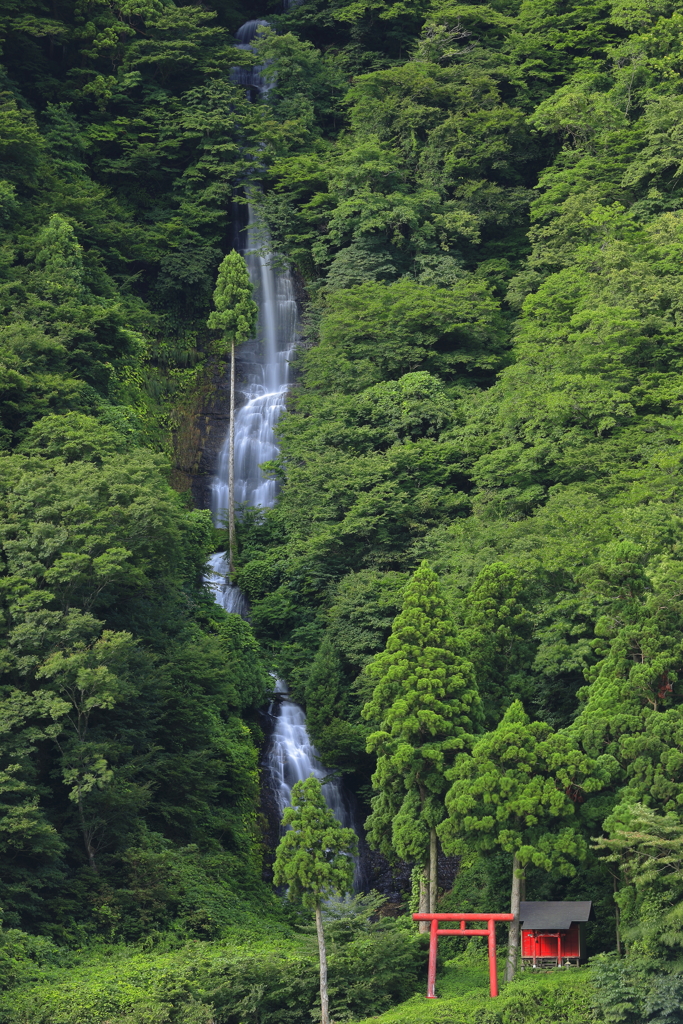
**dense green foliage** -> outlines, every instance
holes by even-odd
[[[481,954],[471,949],[444,965],[438,986],[438,999],[428,1000],[421,994],[377,1018],[369,1018],[382,1024],[595,1024],[594,1008],[595,992],[592,983],[592,972],[586,969],[563,972],[524,973],[503,989],[497,999],[492,1000],[488,993],[486,967]]]
[[[323,903],[335,897],[345,896],[353,891],[354,858],[358,851],[358,839],[353,829],[343,827],[326,803],[320,780],[312,776],[294,783],[291,794],[291,805],[285,808],[282,824],[286,830],[276,850],[273,878],[274,885],[286,885],[288,898],[302,902],[302,906],[315,913],[319,958],[321,1024],[330,1024],[327,954],[327,946],[323,915]]]
[[[266,667],[249,625],[218,610],[202,585],[202,569],[217,540],[208,513],[196,510],[168,484],[175,406],[201,385],[213,338],[206,325],[213,285],[229,229],[226,206],[267,116],[229,82],[233,30],[244,14],[225,4],[218,17],[198,7],[150,2],[25,4],[8,0],[0,5],[4,60],[0,104],[2,326],[0,330],[1,453],[0,774],[0,904],[6,925],[47,933],[63,943],[97,937],[132,941],[173,930],[179,938],[218,936],[248,909],[272,905],[260,882],[260,837],[256,815],[258,730],[253,714],[268,688]]]
[[[683,599],[682,313],[683,199],[681,156],[683,8],[679,0],[368,0],[300,0],[284,12],[222,0],[211,10],[178,0],[0,0],[3,67],[0,89],[0,505],[0,903],[6,920],[0,950],[15,988],[0,1008],[6,1020],[245,1020],[307,1020],[316,987],[313,958],[259,952],[243,976],[220,943],[239,922],[269,916],[294,951],[283,908],[260,881],[261,839],[257,810],[259,732],[255,717],[275,667],[307,708],[311,733],[327,765],[344,772],[371,815],[370,838],[387,852],[424,858],[427,829],[466,854],[457,894],[504,909],[501,858],[493,848],[527,863],[527,898],[594,898],[603,916],[593,933],[595,994],[566,989],[563,1021],[588,1021],[590,998],[609,1024],[680,1021]],[[229,210],[245,189],[307,291],[296,386],[281,425],[277,507],[244,514],[235,573],[251,604],[251,625],[218,610],[202,583],[202,567],[221,540],[207,516],[170,486],[173,431],[211,378],[206,368],[222,355],[207,324],[218,266],[234,242]],[[355,1019],[409,996],[422,953],[401,927],[362,922],[329,955],[332,1011]],[[551,1020],[547,1002],[525,981],[499,1009],[462,1006],[462,1020]],[[93,941],[168,943],[168,951],[131,952],[74,967],[66,947]],[[257,60],[271,87],[250,101],[229,70]],[[269,14],[252,52],[234,47],[233,31],[243,20]],[[413,605],[426,559],[435,598]],[[617,909],[625,958],[613,956]]]
[[[436,843],[436,826],[445,819],[446,769],[456,752],[462,749],[478,717],[480,701],[474,685],[473,664],[459,656],[457,640],[434,571],[424,562],[406,586],[402,612],[395,620],[385,650],[368,665],[365,676],[376,685],[361,715],[376,727],[368,737],[367,750],[377,754],[377,768],[372,780],[375,793],[366,826],[371,844],[386,854],[425,865],[429,858],[430,842]],[[427,913],[437,910],[430,904]]]
[[[49,940],[7,930],[0,945],[3,985],[13,986],[0,994],[0,1021],[4,1024],[158,1024],[296,1024],[309,1018],[318,981],[314,934],[297,934],[270,919],[267,935],[261,923],[246,938],[242,930],[228,929],[224,939],[210,943],[193,941],[172,949],[144,950],[118,946],[95,949],[79,957],[52,944]],[[362,908],[351,906],[327,922],[331,1007],[336,1020],[358,1019],[368,1012],[380,1013],[412,995],[424,970],[425,949],[413,929],[391,919],[372,923]]]
[[[497,846],[550,873],[550,885],[530,868],[526,897],[594,896],[601,889],[607,914],[615,885],[622,936],[635,972],[643,941],[657,978],[674,968],[680,892],[649,875],[632,880],[626,860],[606,864],[589,840],[614,830],[636,804],[681,820],[681,577],[680,320],[683,211],[678,140],[682,101],[680,4],[627,2],[350,3],[304,0],[290,8],[256,44],[273,84],[263,103],[290,134],[273,146],[260,205],[278,249],[291,259],[310,289],[298,386],[280,426],[281,454],[273,467],[283,483],[277,508],[243,523],[239,577],[251,600],[256,632],[307,707],[312,734],[327,763],[344,770],[363,796],[373,767],[357,755],[364,739],[379,759],[369,837],[388,851],[400,794],[425,777],[396,735],[395,772],[387,768],[395,692],[381,691],[366,725],[362,714],[374,684],[400,658],[395,637],[410,606],[408,575],[427,557],[437,573],[447,602],[452,655],[471,665],[484,716],[460,757],[431,758],[433,793],[454,786],[441,811],[443,840],[464,850]],[[425,687],[407,657],[395,680],[407,731]],[[443,701],[435,650],[411,653]],[[583,858],[581,878],[567,885],[557,876]],[[632,1011],[659,1020],[656,1001]]]
[[[357,851],[357,838],[352,829],[344,828],[336,819],[326,804],[320,781],[313,776],[295,784],[292,790],[292,803],[285,810],[282,822],[286,830],[277,848],[274,870],[274,884],[286,885],[289,897],[312,909],[331,897],[344,895],[351,892],[353,887],[353,856]]]

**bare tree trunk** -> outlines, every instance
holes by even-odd
[[[234,568],[234,554],[236,546],[234,494],[234,445],[235,429],[234,425],[235,415],[235,342],[233,336],[231,350],[230,400],[229,447],[229,485],[228,508],[229,542],[229,570],[232,583],[232,576]]]
[[[618,955],[621,955],[620,921],[620,909],[618,904],[615,899],[615,918],[616,940],[616,946]],[[613,890],[615,898],[618,890],[617,877],[613,875]]]
[[[436,913],[436,909],[438,886],[438,850],[436,830],[433,826],[430,830],[430,849],[429,882],[429,913]]]
[[[419,903],[418,908],[418,913],[429,913],[429,861],[427,861],[420,875]],[[421,921],[419,924],[419,933],[427,933],[430,929],[430,922]]]
[[[520,922],[519,917],[523,870],[515,853],[513,860],[511,897],[510,912],[515,916],[509,925],[508,946],[508,953],[505,976],[506,983],[511,981],[516,973],[520,940]]]
[[[320,977],[321,1019],[321,1024],[329,1024],[329,1005],[327,981],[327,967],[326,950],[321,907],[320,903],[317,902],[315,910],[316,925],[319,951]]]
[[[81,794],[79,788],[77,804],[79,816],[84,844],[88,857],[90,867],[94,873],[99,874],[95,858],[95,854],[86,824],[82,803]]]

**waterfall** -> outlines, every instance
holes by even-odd
[[[302,708],[288,698],[286,685],[277,678],[275,690],[281,697],[268,752],[268,763],[280,815],[291,802],[291,790],[295,782],[306,779],[312,775],[322,780],[327,776],[307,733],[305,715]],[[347,827],[353,827],[353,817],[341,785],[337,779],[330,779],[322,788],[326,802],[338,820]]]
[[[240,231],[236,245],[244,254],[259,311],[256,339],[239,347],[239,388],[242,400],[235,416],[235,506],[270,508],[276,500],[277,482],[263,474],[259,465],[276,457],[278,451],[274,431],[275,425],[284,408],[289,384],[289,365],[297,340],[297,311],[292,277],[288,269],[279,266],[262,254],[268,240],[257,223],[252,207],[248,206],[246,231]],[[264,764],[273,788],[280,818],[290,802],[293,784],[312,775],[322,780],[327,776],[307,733],[305,711],[288,697],[286,684],[276,679],[275,692],[279,695],[270,706],[273,731],[264,756]],[[227,555],[221,551],[210,558],[206,579],[217,601],[226,611],[247,617],[248,607],[245,595],[229,580]],[[228,506],[229,441],[226,437],[219,457],[217,471],[211,487],[211,510],[216,525],[221,525]],[[337,818],[347,827],[353,827],[353,814],[340,782],[332,778],[322,786],[326,802]],[[239,70],[237,80],[249,90],[262,91],[264,86],[259,67]],[[238,33],[239,45],[246,49],[263,22],[247,22]]]
[[[274,430],[277,421],[284,408],[289,384],[289,365],[297,340],[297,311],[291,274],[287,269],[275,265],[258,250],[264,240],[262,231],[257,230],[253,209],[249,206],[244,255],[254,287],[254,297],[259,309],[256,339],[240,347],[240,389],[243,400],[235,416],[235,506],[271,508],[276,498],[276,481],[264,475],[259,465],[274,458],[278,452]],[[327,775],[309,738],[304,710],[289,698],[286,684],[278,679],[274,688],[279,697],[271,706],[273,732],[265,752],[264,761],[274,792],[280,817],[289,804],[294,783],[312,775],[323,780]],[[229,581],[227,555],[220,551],[210,558],[207,579],[217,601],[226,611],[247,617],[248,605],[243,592]],[[229,441],[226,437],[219,456],[217,471],[211,487],[211,507],[215,525],[220,525],[228,505]],[[353,827],[352,812],[339,781],[331,778],[323,787],[326,802],[338,819],[347,827]]]
[[[262,74],[263,66],[257,66],[251,67],[235,67],[231,73],[231,80],[235,83],[243,86],[251,100],[256,99],[259,93],[267,92],[269,86]],[[269,23],[262,19],[253,19],[241,26],[236,35],[237,41],[236,49],[247,51],[252,49],[251,44],[258,33],[259,29],[268,27]]]
[[[259,308],[257,341],[240,348],[242,374],[247,378],[241,388],[243,401],[235,416],[235,506],[272,507],[276,496],[276,480],[265,477],[260,468],[261,464],[276,457],[278,452],[273,429],[284,408],[289,382],[289,364],[297,339],[297,312],[291,275],[287,270],[277,270],[260,251],[251,205],[244,254],[254,288],[254,298]],[[211,503],[214,520],[218,526],[228,504],[229,443],[226,437],[220,454],[217,474],[212,484]]]

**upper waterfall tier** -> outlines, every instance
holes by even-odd
[[[297,339],[297,312],[291,275],[286,269],[279,269],[258,250],[263,238],[257,236],[252,211],[249,207],[249,223],[246,235],[245,257],[254,287],[254,296],[259,308],[259,319],[255,341],[244,347],[249,360],[240,360],[240,375],[245,378],[239,385],[244,399],[235,417],[235,505],[272,507],[276,496],[276,480],[265,477],[259,465],[274,458],[278,451],[273,429],[284,408],[289,381],[289,364]],[[211,505],[214,522],[220,526],[228,504],[229,443],[227,437],[221,450],[217,474],[212,484]]]

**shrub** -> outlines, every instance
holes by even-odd
[[[591,961],[595,992],[595,1004],[603,1020],[608,1024],[683,1024],[683,974],[680,963],[668,963],[653,957],[638,955],[621,958],[613,953],[597,956]]]

